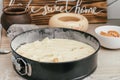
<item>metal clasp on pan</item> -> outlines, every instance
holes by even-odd
[[[32,73],[32,69],[30,64],[25,62],[22,58],[15,58],[13,55],[12,57],[12,61],[14,66],[16,70],[20,75],[24,75],[31,76]]]

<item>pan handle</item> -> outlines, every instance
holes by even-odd
[[[32,69],[30,64],[25,62],[22,58],[15,58],[13,55],[12,57],[12,61],[14,66],[16,70],[20,75],[25,76],[23,75],[31,76],[32,72]]]

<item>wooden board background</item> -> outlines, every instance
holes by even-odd
[[[87,13],[82,13],[82,15],[86,16],[89,21],[89,23],[102,23],[107,22],[107,0],[82,0],[82,2],[80,6],[79,6],[80,8],[85,7],[88,9],[91,8],[95,7],[97,8],[96,12],[102,11],[101,12],[97,14]],[[39,11],[39,12],[32,14],[31,15],[32,19],[32,23],[35,24],[44,25],[48,24],[49,18],[55,14],[59,13],[59,11],[51,12],[53,13],[48,13],[48,14],[43,16],[41,13],[44,11]],[[57,0],[33,0],[29,7],[30,8],[34,7],[35,10],[37,10],[42,7],[46,5],[47,3],[49,7],[53,7],[55,4],[55,1]],[[23,6],[27,5],[27,4],[29,0],[16,0],[14,4],[15,5],[19,4],[19,3],[23,4]],[[69,2],[68,5],[68,10],[69,10],[74,6],[77,4],[77,0],[73,2]],[[59,2],[55,5],[59,6],[64,6],[65,8],[66,2],[64,1],[60,2]],[[10,1],[11,0],[4,0],[3,3],[4,7],[8,6],[8,5]],[[72,10],[72,12],[76,11],[74,10],[76,9]]]

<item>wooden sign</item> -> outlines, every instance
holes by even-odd
[[[4,7],[5,7],[9,5],[9,6],[16,5],[22,5],[28,7],[30,10],[31,11],[32,23],[42,25],[48,24],[48,22],[51,16],[53,16],[55,14],[62,12],[66,12],[80,14],[84,15],[89,21],[89,23],[103,23],[107,21],[107,0],[5,0],[3,1]]]

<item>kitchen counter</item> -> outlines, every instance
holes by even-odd
[[[89,76],[84,79],[85,80],[120,80],[120,50],[112,50],[106,49],[101,47],[100,51],[98,53],[98,66],[95,72]],[[11,59],[11,54],[6,54],[8,55],[0,55],[0,80],[26,80],[24,79],[17,74],[14,70],[12,66]],[[94,30],[95,28],[99,26],[108,24],[109,25],[120,25],[120,20],[107,20],[109,21],[105,24],[90,24],[88,31],[88,33],[90,33],[94,35],[95,35]],[[10,42],[8,38],[6,37],[5,30],[2,35],[3,36],[2,41],[1,47],[6,49],[10,49]]]

